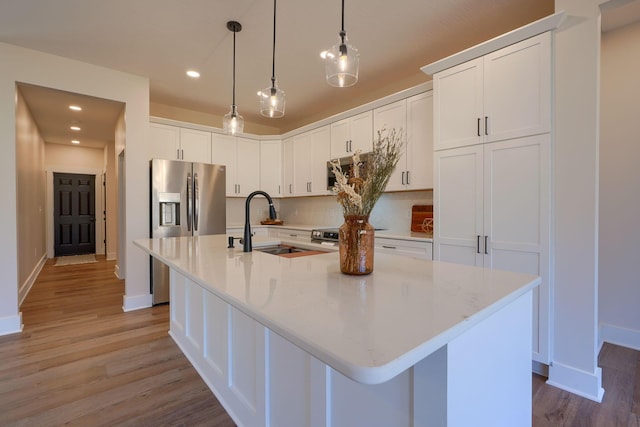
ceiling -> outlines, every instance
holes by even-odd
[[[324,79],[324,68],[319,53],[337,42],[340,28],[340,1],[279,0],[277,8],[276,78],[287,96],[286,115],[278,120],[259,116],[257,91],[270,85],[273,29],[273,2],[265,0],[113,0],[109,1],[69,0],[0,0],[0,41],[147,77],[150,82],[150,102],[203,113],[220,122],[212,124],[221,128],[221,116],[229,111],[232,95],[232,34],[226,27],[227,20],[238,20],[243,27],[236,37],[236,103],[246,122],[245,131],[256,133],[282,133],[430,79],[418,69],[422,66],[553,13],[554,0],[389,0],[349,0],[345,2],[345,27],[349,40],[360,51],[360,79],[354,87],[338,89],[328,86]],[[52,142],[68,142],[69,135],[56,134],[54,124],[61,130],[78,117],[67,114],[68,93],[23,86],[22,91],[46,140]],[[107,123],[123,105],[105,101]],[[195,81],[184,74],[189,67],[199,70],[202,76]],[[103,103],[91,103],[96,110]],[[63,111],[68,115],[53,115]]]

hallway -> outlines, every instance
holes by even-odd
[[[121,310],[125,283],[114,276],[114,262],[105,260],[105,256],[97,256],[98,263],[54,267],[55,259],[48,260],[22,307],[24,329],[22,333],[0,337],[0,423],[4,426],[57,426],[65,424],[77,426],[151,426],[174,425],[203,426],[235,426],[227,414],[168,335],[169,313],[167,305],[125,313]]]

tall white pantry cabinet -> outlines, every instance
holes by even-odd
[[[542,285],[534,292],[533,311],[533,361],[548,364],[550,360],[550,250],[551,98],[551,34],[547,32],[434,74],[434,259],[438,260],[534,274],[542,277]]]

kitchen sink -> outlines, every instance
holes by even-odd
[[[327,252],[313,249],[309,249],[296,247],[289,245],[280,244],[278,245],[267,246],[261,247],[254,247],[253,250],[275,255],[286,257],[295,257],[325,253]]]

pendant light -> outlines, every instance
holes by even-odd
[[[342,0],[342,25],[340,33],[340,43],[335,45],[330,49],[321,53],[321,57],[325,60],[325,66],[326,78],[329,85],[337,87],[346,87],[354,85],[358,79],[359,57],[358,50],[353,46],[348,44],[346,34],[344,27],[344,0]]]
[[[235,76],[236,44],[236,33],[241,31],[242,27],[240,23],[235,21],[230,21],[226,23],[228,29],[233,32],[233,99],[230,112],[225,115],[223,119],[223,130],[230,134],[243,133],[244,121],[241,115],[237,111],[235,92]]]
[[[260,111],[261,115],[271,118],[279,118],[284,116],[286,99],[284,91],[277,87],[275,75],[275,57],[276,35],[276,0],[274,0],[273,31],[273,43],[272,66],[271,86],[258,92],[258,96],[260,101]]]

